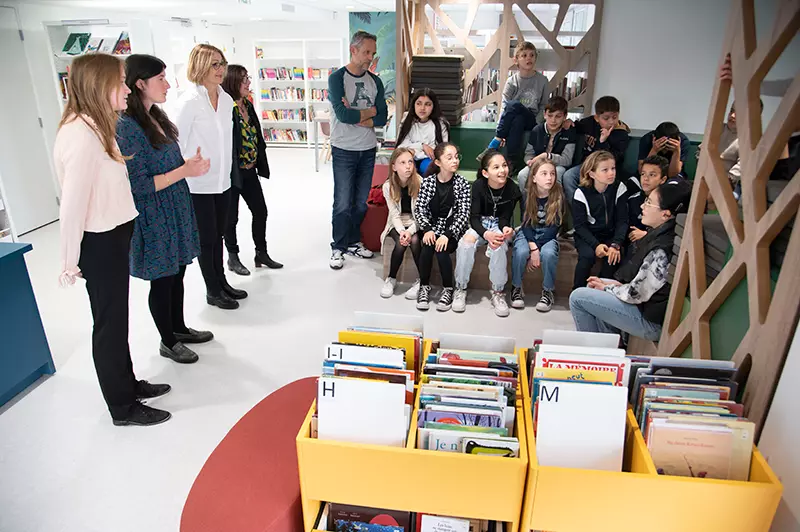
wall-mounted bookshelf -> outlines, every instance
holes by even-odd
[[[273,145],[300,146],[309,146],[313,138],[309,133],[313,131],[312,121],[315,114],[329,108],[328,95],[328,76],[344,64],[344,45],[342,39],[297,39],[293,40],[254,40],[253,45],[255,67],[253,77],[255,84],[254,96],[266,142]]]

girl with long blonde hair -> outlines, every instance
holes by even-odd
[[[394,240],[389,272],[381,291],[381,297],[388,298],[392,296],[397,282],[396,278],[402,263],[406,250],[410,249],[415,262],[418,266],[421,249],[421,241],[414,218],[417,199],[422,181],[416,169],[413,151],[407,148],[396,148],[390,159],[390,173],[382,189],[389,211],[386,227],[381,235],[382,251],[387,236]],[[405,295],[405,299],[416,300],[419,286],[418,278]]]
[[[557,168],[550,159],[539,159],[531,165],[526,192],[526,208],[521,229],[516,236],[512,253],[512,283],[511,306],[518,309],[524,308],[523,279],[525,271],[532,271],[541,268],[543,273],[542,294],[536,306],[537,311],[548,312],[552,307],[554,300],[555,277],[559,254],[558,231],[565,214],[565,206],[563,190],[557,179]]]
[[[115,425],[152,425],[164,422],[171,417],[168,412],[143,405],[139,400],[163,395],[170,390],[169,385],[137,381],[133,371],[128,341],[129,253],[134,220],[138,215],[132,195],[125,162],[116,141],[116,128],[119,112],[125,110],[130,89],[126,85],[123,63],[114,57],[104,54],[90,54],[78,57],[72,62],[67,102],[55,141],[54,162],[62,193],[60,210],[61,252],[60,281],[62,285],[73,284],[78,277],[85,279],[93,317],[92,353],[101,390]]]

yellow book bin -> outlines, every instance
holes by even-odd
[[[619,473],[538,465],[532,418],[532,402],[527,375],[527,349],[520,349],[520,368],[527,446],[529,454],[529,469],[522,518],[523,530],[558,532],[755,532],[768,531],[782,494],[782,485],[761,454],[754,448],[749,481],[730,481],[658,475],[632,411],[628,410],[623,471]]]
[[[529,452],[527,447],[522,395],[518,393],[515,435],[520,440],[520,458],[503,458],[449,453],[415,449],[417,432],[415,423],[419,406],[417,397],[406,447],[402,448],[311,439],[311,420],[317,405],[312,404],[297,437],[297,454],[305,532],[312,531],[323,501],[386,509],[509,522],[511,532],[520,531],[521,504],[525,491]],[[425,359],[431,351],[433,342],[425,340]]]

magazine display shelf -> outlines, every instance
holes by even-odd
[[[639,531],[646,529],[650,532],[699,531],[706,532],[768,532],[784,490],[779,480],[758,450],[754,446],[749,481],[733,481],[658,475],[632,410],[628,409],[623,466],[624,473],[538,465],[535,440],[533,433],[532,403],[527,376],[527,349],[519,349],[520,369],[529,468],[522,520],[522,531],[541,530],[562,532],[585,531]],[[652,504],[630,504],[645,499],[653,502],[666,510],[654,516]]]
[[[406,448],[328,441],[311,438],[311,420],[317,405],[312,404],[297,437],[297,452],[305,532],[313,531],[322,503],[329,502],[478,519],[509,522],[511,532],[520,531],[520,516],[528,469],[528,454],[521,387],[517,389],[515,436],[519,438],[520,458],[501,458],[415,449],[417,433],[416,421],[420,398],[416,396]],[[432,340],[424,340],[423,363],[435,345]]]

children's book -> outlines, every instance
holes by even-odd
[[[499,436],[508,436],[509,432],[505,427],[496,427],[474,426],[458,425],[449,423],[435,422],[427,422],[424,428],[454,431],[463,431],[481,434],[495,434]]]
[[[102,39],[102,41],[98,52],[102,53],[112,54],[117,41],[116,39],[109,37]]]
[[[127,31],[122,31],[117,41],[113,51],[113,55],[126,55],[131,53],[131,47],[130,42],[129,35]]]
[[[376,364],[399,368],[406,368],[405,350],[400,348],[375,346],[359,345],[335,342],[330,344],[326,348],[326,360]]]
[[[92,37],[88,42],[85,52],[88,53],[95,52],[99,51],[103,41],[103,39],[99,37]]]
[[[675,424],[655,423],[652,427],[648,445],[655,466],[659,474],[702,478],[729,479],[731,468],[731,459],[733,444],[733,431],[727,427],[706,427],[702,428]]]
[[[328,529],[338,532],[411,532],[411,513],[407,512],[379,509],[334,503],[331,503],[328,518]],[[348,524],[356,524],[357,528],[349,527]]]
[[[478,414],[457,412],[430,410],[420,410],[418,416],[418,427],[425,427],[427,422],[447,423],[453,425],[466,425],[471,426],[494,427],[496,428],[504,426],[502,414]]]
[[[480,529],[473,531],[470,520],[466,519],[419,514],[417,532],[481,532]]]
[[[520,447],[519,442],[516,438],[495,439],[476,437],[466,437],[461,440],[460,449],[462,453],[488,456],[511,457],[519,457],[519,451]]]
[[[91,35],[90,33],[70,33],[63,47],[62,52],[69,55],[79,55],[83,53],[89,43]]]

